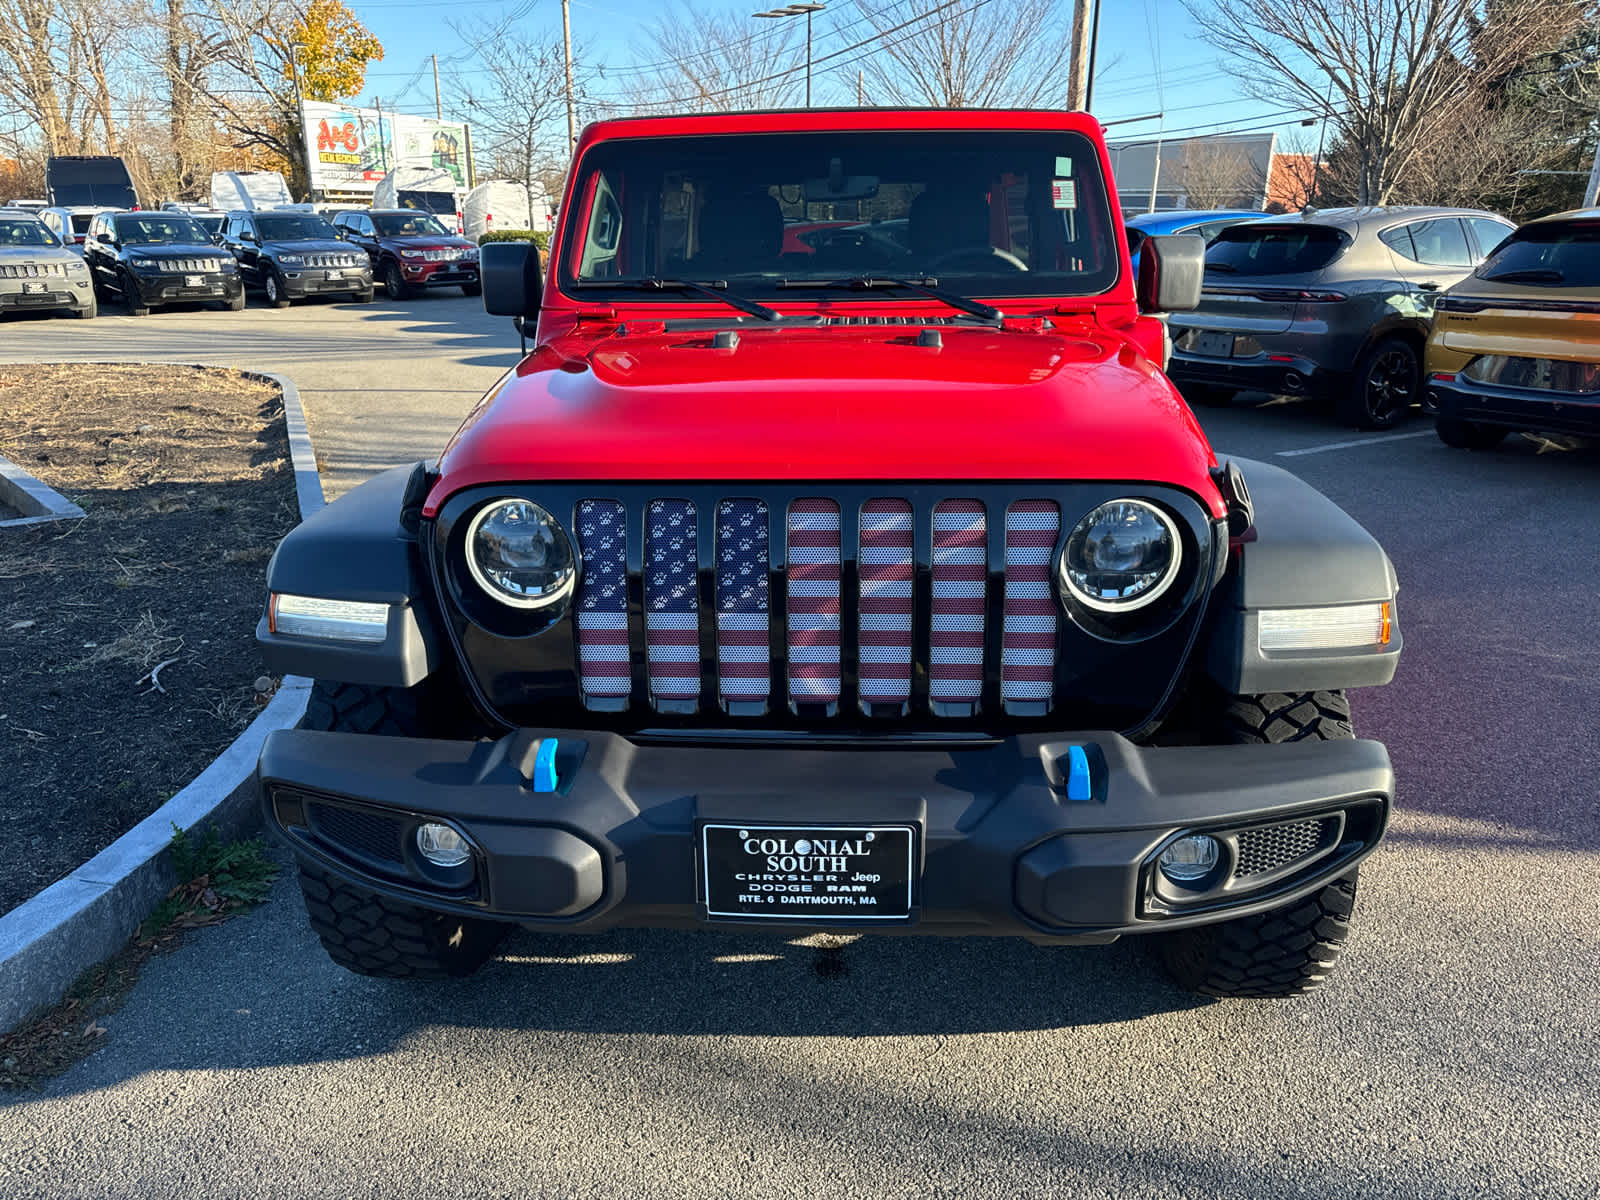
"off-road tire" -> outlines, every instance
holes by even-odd
[[[1342,690],[1291,694],[1279,693],[1227,697],[1220,713],[1222,741],[1233,744],[1279,743],[1312,740],[1342,740],[1354,737],[1348,699]]]
[[[476,297],[482,295],[482,288],[481,283],[461,284],[461,289],[464,295],[468,297]]]
[[[1157,948],[1168,971],[1182,987],[1208,995],[1229,998],[1286,998],[1306,993],[1323,984],[1348,935],[1356,891],[1356,870],[1292,904],[1260,914],[1160,935]],[[1355,736],[1347,696],[1341,691],[1226,696],[1222,700],[1211,740],[1228,744],[1251,744],[1350,739]]]
[[[1342,422],[1363,430],[1382,430],[1392,428],[1409,415],[1411,408],[1419,402],[1424,389],[1422,357],[1416,344],[1405,337],[1391,336],[1381,339],[1362,354],[1348,388],[1337,395],[1335,402],[1336,415]]]
[[[272,308],[283,309],[290,307],[290,300],[286,294],[284,282],[275,269],[269,268],[265,273],[262,280],[263,290],[268,303]]]
[[[1211,996],[1223,998],[1287,998],[1311,992],[1325,982],[1349,935],[1357,888],[1358,872],[1354,871],[1290,905],[1266,913],[1164,935],[1160,949],[1167,969],[1182,987]]]
[[[414,289],[405,282],[401,266],[397,260],[391,260],[386,267],[383,278],[385,291],[390,300],[399,301],[410,299],[414,294]]]
[[[348,881],[303,857],[298,862],[301,889],[310,924],[332,961],[355,973],[382,978],[443,979],[468,975],[489,959],[510,930],[510,925],[432,911],[374,893]]]
[[[1180,392],[1189,404],[1202,407],[1221,408],[1230,406],[1238,391],[1234,389],[1210,385],[1187,384],[1180,387]]]
[[[421,688],[401,689],[319,681],[314,684],[299,728],[323,731],[347,732],[399,737],[424,737],[423,696]]]
[[[1493,449],[1501,443],[1509,432],[1504,426],[1441,417],[1436,420],[1436,431],[1439,438],[1445,445],[1458,449],[1485,450]]]

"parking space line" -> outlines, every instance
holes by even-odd
[[[1435,436],[1434,430],[1427,430],[1344,441],[1305,448],[1275,452],[1277,457],[1293,457],[1346,449],[1371,446],[1387,442]]]

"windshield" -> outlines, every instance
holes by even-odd
[[[337,234],[333,227],[322,217],[310,214],[301,216],[274,215],[257,217],[257,223],[262,240],[269,241],[325,240],[336,239]]]
[[[190,218],[211,236],[219,235],[222,231],[226,218],[221,215],[204,215]]]
[[[434,191],[402,190],[397,193],[397,206],[438,214],[447,214],[453,216],[458,209],[454,193]]]
[[[408,236],[451,236],[451,232],[433,217],[420,211],[415,213],[398,214],[394,213],[372,214],[371,219],[379,236],[395,237]]]
[[[1551,221],[1527,226],[1515,232],[1475,273],[1480,279],[1491,280],[1514,275],[1516,283],[1546,286],[1600,288],[1600,221]]]
[[[612,141],[585,154],[575,192],[583,215],[569,226],[562,255],[564,281],[591,285],[653,277],[735,281],[740,293],[777,296],[782,281],[829,281],[869,275],[927,278],[970,296],[1092,295],[1116,282],[1120,254],[1094,147],[1080,135],[1063,132],[883,132],[780,134]],[[679,291],[674,298],[697,299],[693,292]]]
[[[1338,256],[1346,241],[1334,228],[1297,223],[1278,225],[1251,222],[1223,229],[1209,245],[1205,257],[1206,271],[1245,276],[1257,276],[1306,273],[1323,269]]]
[[[37,220],[0,218],[0,247],[25,246],[57,246],[61,244],[51,231]]]
[[[203,244],[211,239],[190,217],[168,214],[122,215],[114,219],[117,237],[126,245],[156,244]]]

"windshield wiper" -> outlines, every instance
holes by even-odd
[[[1526,269],[1516,269],[1495,274],[1482,276],[1483,280],[1562,283],[1565,277],[1561,270],[1550,268],[1528,268]]]
[[[842,288],[856,290],[869,290],[877,288],[900,288],[916,292],[938,300],[960,311],[997,323],[1003,321],[1005,315],[1002,311],[962,295],[939,287],[937,278],[920,278],[912,279],[864,275],[832,280],[798,279],[782,279],[775,285],[782,288]]]
[[[1225,263],[1207,263],[1204,267],[1204,271],[1215,271],[1227,273],[1235,273],[1238,269],[1232,265]]]
[[[650,276],[646,277],[580,281],[572,285],[578,289],[623,288],[647,291],[685,290],[719,300],[736,309],[766,321],[778,321],[783,314],[773,309],[727,291],[728,285],[723,279],[704,282]]]

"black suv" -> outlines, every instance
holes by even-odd
[[[192,218],[178,213],[144,211],[103,213],[95,216],[83,249],[97,295],[120,297],[131,315],[146,315],[151,308],[181,302],[214,301],[233,312],[245,309],[245,296],[236,261],[211,242],[205,230]]]
[[[367,255],[339,240],[338,231],[323,217],[313,212],[261,212],[235,211],[227,215],[222,242],[237,260],[244,285],[261,289],[272,307],[285,308],[292,300],[329,293],[345,293],[358,303],[370,302],[374,295],[371,265]]]

